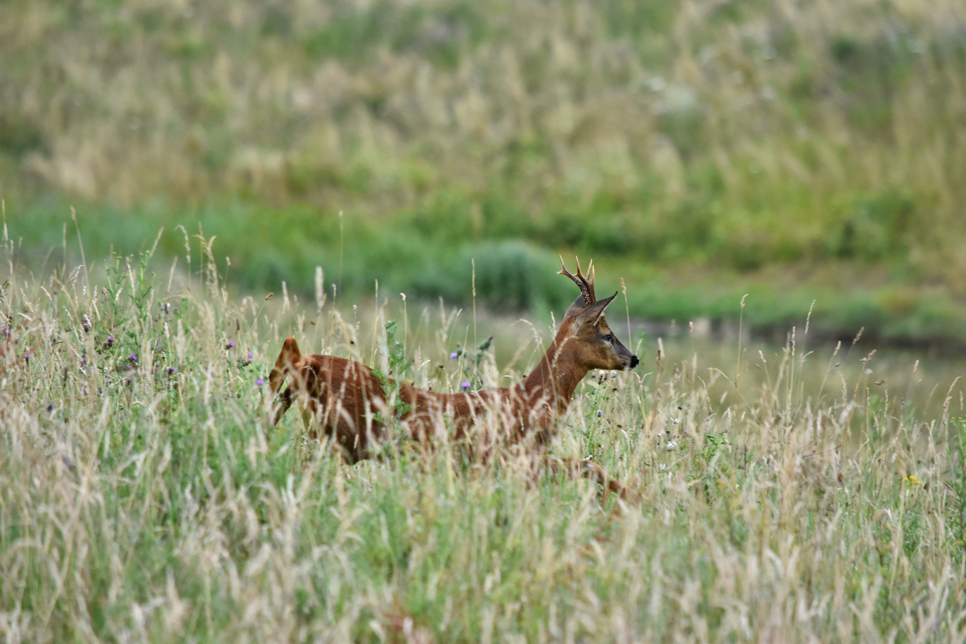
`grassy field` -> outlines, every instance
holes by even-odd
[[[734,317],[740,296],[751,291],[768,304],[762,324],[800,319],[817,298],[814,322],[849,337],[863,326],[889,339],[960,336],[966,317],[966,219],[961,216],[966,197],[966,9],[940,0],[789,2],[695,0],[679,3],[571,0],[563,3],[362,0],[288,3],[218,0],[198,4],[144,0],[94,0],[70,6],[51,0],[0,4],[0,192],[31,253],[57,246],[71,204],[78,207],[91,251],[133,253],[162,226],[169,232],[159,248],[172,257],[180,252],[179,224],[194,235],[200,221],[232,261],[234,282],[247,289],[278,290],[281,281],[310,294],[315,264],[340,273],[349,296],[370,294],[374,280],[414,294],[468,299],[469,259],[520,275],[520,266],[548,266],[561,247],[594,256],[605,272],[626,278],[634,293],[650,288],[649,300],[631,304],[637,315]],[[546,313],[562,297],[540,279],[507,304]]]
[[[963,641],[966,637],[966,413],[959,384],[944,376],[921,383],[933,365],[916,363],[908,380],[931,392],[931,403],[913,403],[912,389],[862,344],[835,349],[811,342],[804,323],[785,348],[760,354],[746,349],[725,363],[684,343],[663,355],[653,337],[630,341],[645,361],[636,372],[589,377],[557,430],[551,454],[590,458],[641,494],[639,501],[618,508],[590,482],[546,473],[534,480],[511,449],[487,465],[466,463],[444,445],[427,457],[403,443],[388,445],[383,458],[350,467],[302,436],[293,413],[278,428],[266,427],[265,377],[285,335],[295,334],[304,348],[354,357],[383,368],[390,357],[404,355],[414,362],[404,376],[438,390],[516,379],[538,360],[550,320],[512,325],[444,307],[419,311],[394,293],[358,302],[328,298],[328,280],[307,301],[282,292],[269,299],[231,296],[209,240],[194,240],[191,272],[145,256],[79,265],[51,259],[43,279],[8,271],[2,286],[3,341],[0,367],[0,631],[7,641],[617,641]],[[496,326],[495,349],[471,350]],[[617,309],[610,323],[623,329]]]
[[[377,283],[384,293],[404,293],[423,302],[440,299],[469,306],[475,289],[477,302],[491,310],[505,313],[523,311],[544,319],[553,310],[564,310],[573,297],[567,284],[554,277],[560,261],[556,252],[526,239],[450,239],[428,236],[402,218],[384,224],[353,215],[322,215],[307,206],[280,211],[238,202],[177,213],[148,209],[121,211],[109,206],[81,207],[73,218],[69,204],[59,200],[36,205],[25,211],[7,212],[8,231],[18,246],[13,261],[36,272],[64,260],[81,261],[76,243],[67,243],[81,233],[89,255],[139,253],[156,242],[159,256],[180,259],[179,269],[198,273],[198,252],[184,254],[197,237],[216,238],[218,268],[230,276],[233,294],[263,296],[286,288],[305,299],[312,296],[317,265],[340,296],[357,299],[371,296]],[[579,254],[583,258],[594,257],[599,275],[616,288],[625,285],[632,318],[686,323],[694,320],[737,321],[743,295],[754,305],[745,310],[744,323],[758,335],[779,336],[811,313],[812,331],[827,338],[850,340],[861,328],[869,339],[893,345],[923,346],[937,353],[966,351],[966,302],[952,295],[949,284],[909,279],[886,264],[857,265],[839,262],[767,266],[750,273],[723,266],[653,263],[635,255]]]

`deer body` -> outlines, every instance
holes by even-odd
[[[311,437],[317,438],[316,428],[320,427],[341,446],[347,459],[353,462],[369,457],[370,444],[383,438],[384,426],[379,419],[393,413],[407,426],[412,439],[422,442],[430,438],[441,419],[450,419],[448,431],[454,440],[463,440],[474,426],[485,426],[488,432],[478,438],[486,447],[502,439],[511,444],[546,442],[555,419],[566,410],[580,382],[591,369],[630,369],[638,365],[638,358],[613,335],[604,318],[604,309],[617,295],[597,302],[593,289],[592,266],[588,268],[589,281],[582,275],[578,264],[577,277],[562,269],[581,288],[581,294],[568,310],[550,347],[535,369],[521,382],[511,388],[496,388],[473,392],[448,394],[433,392],[387,379],[385,385],[372,369],[361,363],[329,355],[301,355],[294,337],[286,339],[270,376],[270,392],[276,396],[289,375],[294,381],[280,396],[280,404],[273,409],[271,423],[275,424],[297,398]],[[398,389],[397,400],[401,403],[388,410],[386,387]]]

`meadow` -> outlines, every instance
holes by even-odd
[[[0,369],[0,632],[8,642],[131,641],[594,641],[953,642],[966,640],[966,416],[960,384],[918,361],[902,376],[862,339],[836,347],[812,340],[804,318],[783,347],[761,350],[740,344],[727,362],[685,337],[671,344],[652,336],[627,336],[617,303],[610,324],[644,360],[636,371],[588,376],[558,427],[550,454],[590,459],[634,489],[641,498],[620,504],[589,481],[545,472],[534,479],[521,455],[508,450],[485,465],[466,461],[444,442],[427,456],[401,441],[387,444],[380,458],[347,467],[332,451],[306,441],[295,413],[269,428],[265,379],[285,335],[296,335],[303,347],[359,359],[440,391],[517,380],[542,354],[553,318],[518,323],[441,303],[429,306],[384,290],[366,299],[342,299],[320,272],[315,297],[232,295],[211,238],[192,238],[178,265],[144,254],[78,263],[51,261],[43,277],[19,269],[15,242],[5,238]]]
[[[9,642],[180,641],[188,642],[419,641],[961,642],[966,639],[966,419],[962,361],[945,359],[966,343],[966,6],[941,0],[739,1],[342,0],[285,2],[246,0],[10,0],[0,3],[0,565],[0,637]],[[588,376],[547,449],[552,457],[590,459],[638,494],[621,503],[587,480],[531,469],[536,456],[508,449],[486,464],[467,462],[445,439],[428,455],[403,441],[388,441],[378,458],[348,467],[325,445],[308,441],[295,412],[271,428],[266,380],[284,337],[294,335],[304,350],[351,357],[439,392],[515,383],[535,365],[575,290],[557,272],[560,252],[597,260],[599,291],[622,293],[609,311],[611,327],[643,360],[636,371]],[[927,342],[941,351],[901,353],[893,345]],[[714,342],[703,331],[720,324],[730,331]]]
[[[181,254],[176,226],[218,237],[222,256],[231,257],[233,285],[274,291],[284,279],[294,291],[311,295],[314,266],[342,276],[347,295],[368,297],[376,280],[398,292],[467,303],[471,258],[501,281],[522,284],[508,304],[489,286],[477,292],[490,305],[544,314],[567,299],[543,275],[563,247],[596,258],[604,276],[627,279],[636,317],[737,319],[736,299],[752,292],[751,325],[787,327],[804,317],[815,299],[813,327],[850,339],[861,326],[889,341],[952,340],[966,345],[964,181],[966,174],[966,18],[962,4],[935,0],[777,2],[697,0],[677,3],[571,0],[564,2],[346,0],[315,2],[92,0],[69,5],[53,0],[13,1],[0,6],[0,192],[25,247],[41,257],[58,244],[72,205],[77,208],[91,252],[133,254],[163,226],[168,232],[158,250],[170,259]]]

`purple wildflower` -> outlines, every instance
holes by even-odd
[[[467,381],[463,381],[461,384],[461,388],[466,389],[467,389],[470,387],[470,383]]]
[[[106,342],[108,345],[113,344],[115,340],[114,339],[113,337],[108,337],[106,341]]]
[[[230,341],[230,339],[225,347],[226,350],[234,348],[235,345],[234,345],[233,341]]]
[[[450,355],[450,359],[454,360],[458,358],[458,353],[456,352],[452,352]]]
[[[248,351],[247,356],[250,361],[253,360],[253,355],[250,351],[249,353]]]
[[[167,369],[167,370],[169,374],[174,373],[175,370],[174,367],[169,366]]]
[[[129,359],[132,362],[137,362],[138,358],[135,354],[130,354]]]
[[[257,385],[260,386],[264,384],[264,380],[262,379],[258,379],[256,382]]]

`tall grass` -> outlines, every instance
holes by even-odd
[[[645,368],[617,376],[594,374],[558,427],[552,453],[590,458],[639,492],[641,501],[614,510],[593,483],[545,473],[536,479],[509,457],[473,466],[444,448],[425,456],[403,447],[351,468],[303,436],[293,413],[277,428],[267,427],[264,377],[285,334],[296,334],[306,348],[359,358],[378,366],[401,348],[385,336],[390,314],[418,385],[453,389],[475,368],[485,383],[516,377],[539,357],[539,344],[524,345],[506,368],[485,353],[479,361],[462,359],[455,342],[466,347],[471,327],[444,307],[423,313],[323,299],[329,281],[310,302],[281,291],[269,300],[230,297],[209,239],[192,239],[190,275],[148,258],[113,258],[105,266],[66,264],[40,279],[8,271],[0,300],[5,338],[0,368],[0,630],[8,641],[183,640],[187,641],[402,640],[963,641],[965,632],[966,485],[963,405],[948,381],[935,386],[951,392],[933,415],[914,414],[903,392],[886,392],[866,374],[869,356],[850,351],[808,353],[808,335],[794,334],[779,355],[749,355],[705,370],[697,353],[676,358],[648,350]]]

